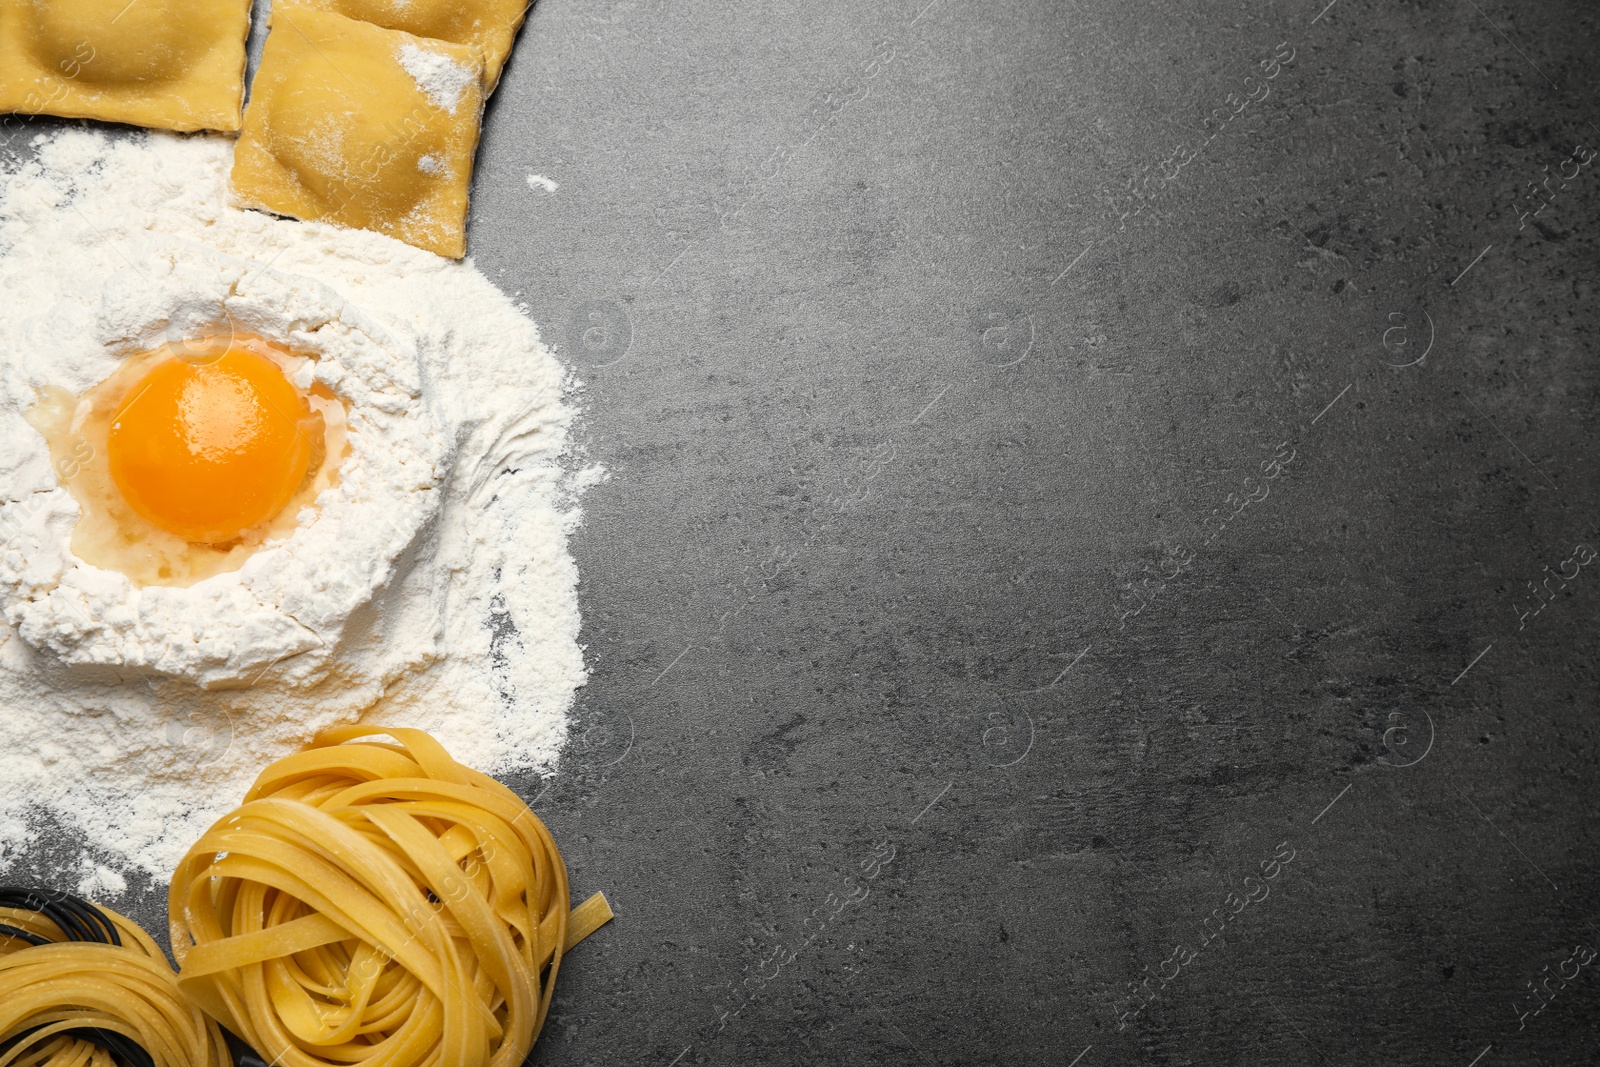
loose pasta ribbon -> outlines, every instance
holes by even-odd
[[[566,867],[546,827],[508,787],[452,759],[437,740],[418,730],[354,726],[325,731],[307,750],[278,760],[263,771],[239,808],[215,823],[181,861],[168,891],[172,940],[182,992],[273,1063],[286,1067],[521,1067],[543,1023],[564,951],[612,916],[601,894],[571,910]]]

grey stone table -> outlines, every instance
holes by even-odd
[[[1596,6],[1583,0],[1283,0],[1126,5],[1104,0],[735,3],[725,0],[542,0],[490,110],[475,189],[470,250],[481,270],[523,299],[584,380],[586,458],[608,469],[575,539],[593,680],[580,695],[574,743],[557,777],[517,782],[557,832],[579,890],[606,889],[619,920],[568,958],[535,1063],[574,1064],[1570,1064],[1593,1062],[1600,1033],[1595,706],[1599,531],[1595,309],[1600,182]],[[160,893],[136,886],[131,907],[155,920]]]

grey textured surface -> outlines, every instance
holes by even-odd
[[[488,117],[470,245],[478,267],[524,301],[585,379],[588,458],[610,470],[575,538],[593,680],[580,696],[577,739],[554,782],[520,782],[562,842],[578,893],[605,888],[620,918],[567,959],[538,1064],[1192,1064],[1212,1063],[1573,1064],[1594,1061],[1600,980],[1575,946],[1599,945],[1594,723],[1600,570],[1575,545],[1599,545],[1594,330],[1600,164],[1577,164],[1576,145],[1596,146],[1596,7],[1585,2],[1311,0],[1124,5],[1105,0],[742,5],[725,0],[543,0],[531,18]],[[147,887],[132,894],[142,918],[161,914]]]

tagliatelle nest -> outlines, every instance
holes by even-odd
[[[542,1026],[563,952],[612,916],[602,895],[570,912],[566,867],[546,827],[517,796],[499,782],[457,763],[427,734],[413,730],[347,726],[325,733],[310,749],[273,763],[260,775],[241,807],[216,823],[188,853],[172,878],[169,901],[173,947],[183,992],[276,1065],[302,1067],[360,1063],[364,1067],[520,1067]],[[399,742],[344,743],[377,734]]]
[[[56,892],[0,889],[0,1067],[222,1067],[232,1062],[218,1027],[180,994],[175,973],[158,946],[138,925],[116,913]]]

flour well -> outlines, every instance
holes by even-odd
[[[121,870],[143,869],[160,880],[209,822],[234,805],[258,769],[334,723],[364,720],[429,729],[462,761],[492,772],[553,766],[566,732],[566,714],[583,676],[575,569],[565,549],[583,479],[562,471],[572,417],[562,370],[529,321],[477,271],[372,233],[283,220],[226,206],[225,185],[233,145],[225,139],[151,134],[128,138],[74,130],[40,141],[38,159],[0,179],[0,477],[0,701],[11,735],[0,756],[0,869],[17,859],[43,821],[66,824],[110,867],[86,869],[83,883],[115,888]],[[59,483],[43,441],[21,416],[47,386],[81,392],[135,352],[220,328],[259,335],[315,357],[306,372],[349,403],[351,449],[337,486],[322,492],[291,535],[264,544],[242,569],[182,588],[146,587],[78,560],[67,549],[79,506]]]

